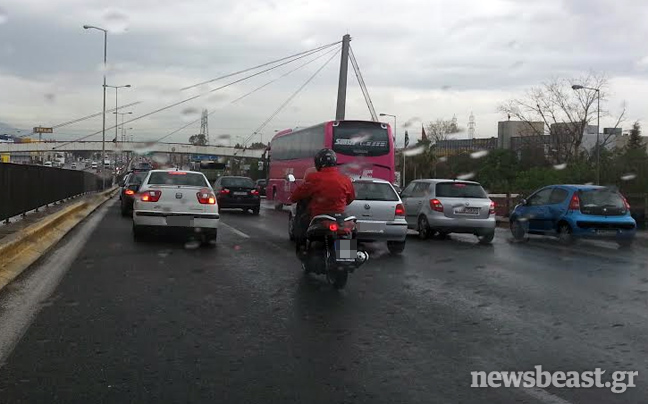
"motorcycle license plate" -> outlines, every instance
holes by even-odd
[[[357,255],[357,240],[336,240],[335,244],[336,262],[355,262]]]

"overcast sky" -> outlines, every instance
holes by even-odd
[[[119,103],[144,101],[130,109],[134,118],[176,101],[211,90],[239,76],[183,92],[180,88],[339,40],[347,32],[353,37],[352,46],[377,111],[397,115],[399,140],[404,130],[403,123],[413,119],[409,135],[420,136],[420,122],[456,116],[460,125],[466,127],[471,110],[476,118],[478,137],[497,136],[497,121],[507,118],[496,111],[498,104],[554,76],[571,77],[594,71],[606,73],[610,79],[610,96],[604,108],[614,113],[626,102],[628,123],[648,118],[648,3],[644,0],[404,0],[384,2],[373,0],[186,0],[6,0],[0,3],[0,122],[19,128],[54,125],[102,110],[102,33],[81,28],[84,23],[108,28],[108,85],[132,84],[133,88],[119,90]],[[196,111],[206,108],[213,112],[208,127],[212,138],[224,135],[246,137],[258,127],[328,59],[327,55],[233,105],[231,101],[310,59],[305,59],[166,111],[128,124],[137,140],[160,138],[197,118]],[[262,132],[266,142],[276,129],[313,124],[334,118],[339,60],[337,55],[321,72]],[[347,118],[368,119],[369,114],[353,72],[349,72]],[[55,130],[54,139],[69,139],[101,130],[101,117]],[[184,142],[201,127],[198,122],[166,140]],[[115,91],[108,89],[108,108],[114,107]],[[114,115],[108,115],[108,126],[114,125]],[[612,124],[612,117],[602,121],[602,126]]]

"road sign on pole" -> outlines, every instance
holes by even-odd
[[[46,133],[50,134],[53,133],[53,128],[41,127],[34,127],[33,129],[33,133]]]

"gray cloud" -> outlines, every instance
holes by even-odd
[[[480,127],[494,129],[496,118],[496,104],[554,75],[577,76],[589,70],[604,71],[612,78],[626,78],[646,90],[645,74],[648,69],[647,28],[642,22],[648,15],[648,6],[641,0],[620,3],[609,0],[550,0],[540,3],[519,0],[467,1],[443,1],[405,0],[397,3],[362,0],[321,2],[292,0],[278,2],[245,0],[240,2],[201,0],[186,2],[163,0],[138,0],[111,2],[96,0],[10,0],[5,6],[7,21],[0,25],[0,86],[12,96],[0,102],[0,120],[16,126],[30,127],[34,121],[55,123],[99,111],[102,55],[100,32],[83,31],[82,24],[107,24],[106,15],[122,15],[113,26],[128,22],[127,32],[109,35],[109,83],[134,85],[119,94],[123,102],[146,101],[133,110],[139,115],[207,88],[180,93],[176,89],[230,72],[340,39],[348,31],[353,37],[352,45],[377,109],[404,116],[421,116],[425,122],[441,116],[467,116],[474,108]],[[171,132],[184,124],[181,111],[184,107],[203,108],[223,107],[212,115],[214,131],[235,129],[240,133],[250,133],[274,111],[322,62],[317,62],[232,106],[227,103],[280,74],[270,74],[132,124],[145,137]],[[273,123],[277,128],[308,124],[333,117],[338,62],[337,58]],[[366,117],[368,112],[351,71],[348,114]],[[101,123],[95,118],[56,134],[71,137],[90,131]],[[638,92],[624,93],[626,86],[615,92],[618,99],[631,99]],[[177,135],[184,137],[197,129],[191,127]],[[634,102],[634,111],[639,111],[643,104]]]

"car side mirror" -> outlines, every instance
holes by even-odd
[[[524,206],[527,205],[528,201],[524,198],[520,199],[520,200],[519,204]]]
[[[297,182],[296,181],[296,180],[293,174],[289,174],[286,176],[286,180],[291,183]]]

